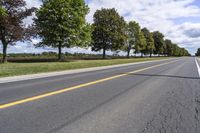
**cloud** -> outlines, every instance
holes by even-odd
[[[183,47],[187,48],[193,55],[196,51],[198,47],[199,49],[200,45],[200,23],[196,23],[186,22],[178,25],[174,25],[172,29],[171,27],[170,33],[167,34],[169,38],[173,40],[173,41],[177,43],[182,47]]]
[[[200,23],[198,24],[188,23],[183,24],[180,28],[181,31],[181,28],[184,32],[185,34],[186,35],[191,38],[199,38],[200,36]]]
[[[86,2],[90,8],[90,12],[87,16],[87,21],[92,23],[93,19],[93,14],[97,9],[106,8],[116,8],[120,15],[124,16],[125,20],[129,21],[134,20],[140,23],[141,27],[146,27],[153,31],[158,30],[162,32],[167,38],[172,40],[173,42],[177,43],[182,47],[188,48],[191,53],[195,53],[197,48],[200,47],[200,8],[197,3],[200,1],[198,0],[86,0]],[[28,7],[37,7],[39,8],[41,4],[40,0],[26,0]],[[30,18],[27,19],[27,23],[31,22]],[[192,21],[195,20],[195,22]]]
[[[186,31],[185,30],[185,34],[189,37],[195,38],[200,37],[200,29],[191,29]]]
[[[199,7],[194,4],[195,0],[122,0],[90,0],[89,5],[91,9],[91,13],[87,16],[87,20],[92,23],[92,17],[94,13],[97,9],[106,8],[116,8],[120,14],[120,15],[124,16],[127,21],[129,21],[134,20],[139,22],[142,27],[146,27],[150,29],[152,31],[158,30],[162,32],[166,37],[167,38],[171,39],[173,42],[177,43],[182,47],[186,47],[186,48],[190,47],[190,52],[192,53],[196,52],[197,47],[200,47],[199,42],[200,44],[200,40],[196,38],[199,36],[200,30],[199,26],[200,22],[200,7]],[[199,23],[190,23],[191,19],[198,19],[199,17]],[[176,24],[178,23],[176,21],[184,18],[184,21],[181,23]]]
[[[41,1],[43,0],[25,0],[28,8],[34,7],[39,8],[41,6],[42,2]]]

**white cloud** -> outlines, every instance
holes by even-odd
[[[39,8],[42,3],[41,4],[41,0],[25,0],[28,8],[34,7]]]
[[[90,8],[90,12],[87,17],[88,22],[92,22],[94,13],[97,9],[101,9],[102,7],[107,8],[116,8],[120,14],[120,15],[124,16],[127,21],[134,20],[140,23],[142,27],[147,27],[152,31],[157,30],[161,31],[165,36],[175,42],[180,44],[180,46],[184,47],[189,48],[190,52],[194,53],[199,46],[200,48],[200,39],[199,35],[200,27],[200,7],[194,4],[195,0],[86,0]],[[41,3],[40,0],[26,0],[28,7],[40,7]],[[197,19],[198,17],[199,22],[192,23],[193,18]],[[184,17],[184,21],[180,23],[177,23],[177,20],[183,19]],[[27,21],[27,23],[31,21],[30,18]]]
[[[94,13],[97,9],[101,9],[102,7],[107,8],[116,8],[120,14],[124,16],[127,21],[133,20],[138,21],[141,25],[142,27],[146,27],[150,29],[151,31],[158,30],[162,32],[166,37],[167,38],[171,39],[176,43],[180,43],[180,46],[189,47],[190,47],[190,52],[194,53],[197,47],[200,47],[199,42],[200,44],[200,42],[199,38],[195,38],[191,36],[187,35],[188,34],[197,34],[195,33],[189,33],[189,30],[200,29],[199,24],[200,26],[200,20],[198,25],[198,23],[190,23],[176,24],[176,19],[186,18],[185,22],[186,20],[187,22],[187,18],[195,18],[199,17],[200,19],[200,7],[194,5],[195,0],[122,0],[90,0],[89,6],[91,9],[91,11],[87,18],[89,22],[92,22],[92,17]]]

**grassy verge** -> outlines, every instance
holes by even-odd
[[[76,69],[94,67],[105,66],[112,65],[121,64],[138,62],[145,61],[155,60],[166,59],[166,57],[158,57],[154,58],[139,58],[125,59],[121,59],[103,60],[83,60],[68,62],[54,62],[36,63],[12,63],[0,64],[0,77],[4,77],[20,75],[35,74],[35,73],[50,72],[59,71]]]

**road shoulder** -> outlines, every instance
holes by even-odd
[[[62,71],[57,72],[41,73],[36,74],[24,75],[8,77],[0,78],[0,83],[6,83],[20,81],[36,79],[50,77],[65,75],[72,74],[87,72],[90,72],[95,71],[108,69],[121,67],[133,65],[138,64],[142,64],[146,63],[157,62],[169,60],[173,60],[171,58],[170,59],[166,59],[150,61],[139,62],[123,64],[107,66],[99,67],[88,68],[72,70]]]

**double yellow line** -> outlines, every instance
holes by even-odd
[[[148,67],[141,69],[129,72],[129,73],[122,74],[106,78],[98,80],[91,82],[86,83],[71,87],[60,90],[47,93],[36,96],[35,96],[12,102],[6,104],[0,105],[0,109],[3,109],[18,105],[29,102],[41,99],[52,96],[60,94],[66,92],[74,90],[81,89],[81,88],[89,86],[100,83],[114,79],[125,76],[127,76],[127,75],[136,73],[150,69],[158,67],[172,63],[176,62],[177,60],[173,61],[172,61],[165,63]]]

